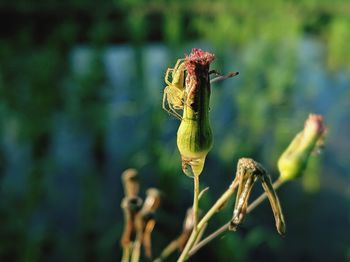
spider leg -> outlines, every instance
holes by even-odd
[[[223,75],[216,70],[211,70],[211,72],[210,70],[208,74],[210,74],[208,75],[215,74],[217,76],[221,76]]]
[[[166,81],[167,85],[170,85],[171,83],[169,80],[169,76],[170,72],[173,72],[178,70],[181,62],[185,60],[183,59],[178,59],[174,67],[175,68],[168,68],[165,75],[165,83]]]
[[[239,72],[230,72],[229,74],[225,75],[221,75],[210,80],[210,84],[217,82],[222,81],[235,76],[239,74]]]
[[[166,72],[164,80],[165,82],[168,86],[172,84],[169,80],[169,74],[175,70],[172,68],[168,68]]]
[[[174,70],[178,70],[178,69],[180,65],[185,59],[181,58],[183,59],[178,59],[174,67]]]
[[[171,103],[168,103],[168,106],[170,111],[168,111],[168,112],[177,118],[181,121],[182,120],[182,116],[175,110]]]
[[[164,90],[163,100],[162,103],[162,107],[165,111],[179,119],[181,122],[182,118],[181,116],[172,106],[170,102],[169,104],[168,95],[168,85]],[[167,104],[168,106],[168,107],[166,106]]]

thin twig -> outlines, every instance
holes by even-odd
[[[205,224],[202,228],[200,232],[199,232],[196,240],[194,244],[194,247],[198,242],[199,244],[199,242],[202,238],[207,227],[207,224]]]
[[[133,249],[131,257],[131,262],[139,262],[141,253],[141,236],[138,236],[135,241],[133,247]]]
[[[168,257],[175,251],[179,248],[179,246],[178,239],[176,239],[171,242],[170,242],[168,246],[165,247],[161,254],[158,258],[153,261],[155,262],[160,262],[164,260]]]
[[[123,247],[123,254],[121,262],[129,262],[130,258],[130,245]]]

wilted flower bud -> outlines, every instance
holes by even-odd
[[[184,104],[183,115],[181,123],[177,133],[177,143],[182,159],[182,168],[185,174],[191,176],[195,175],[196,176],[200,175],[203,169],[206,156],[212,146],[212,133],[209,121],[209,111],[210,89],[209,68],[210,64],[214,59],[214,55],[199,49],[193,49],[190,55],[185,57],[185,63],[187,72],[186,83],[186,94]]]
[[[121,245],[122,247],[126,247],[130,244],[132,240],[132,236],[134,235],[135,231],[135,227],[134,223],[135,217],[140,210],[142,206],[143,202],[141,198],[137,197],[125,197],[122,199],[121,206],[122,210],[123,208],[125,222],[123,235],[122,236],[121,241]]]
[[[235,231],[237,227],[243,220],[247,213],[248,209],[248,201],[255,181],[259,178],[270,202],[271,208],[272,208],[275,219],[276,226],[278,233],[282,235],[285,234],[286,229],[283,212],[280,204],[279,199],[273,187],[270,176],[268,175],[266,171],[261,164],[249,158],[242,158],[238,160],[237,168],[236,177],[232,185],[238,185],[238,188],[236,196],[236,200],[232,219],[230,223],[229,229]]]
[[[133,169],[126,169],[122,174],[122,180],[124,191],[125,196],[128,197],[135,197],[138,195],[140,186],[139,183],[138,174],[137,170]]]
[[[161,198],[160,197],[161,195],[158,189],[154,188],[151,188],[146,191],[146,198],[142,209],[143,211],[143,213],[153,213],[157,210],[160,205]]]
[[[310,155],[315,149],[318,146],[322,143],[325,135],[326,129],[323,122],[323,117],[320,115],[310,114],[308,119],[306,120],[304,129],[299,133],[295,137],[291,143],[285,151],[281,156],[278,161],[278,168],[280,173],[281,179],[285,181],[294,179],[300,177],[302,173],[306,166],[308,159]]]

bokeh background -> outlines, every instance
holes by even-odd
[[[222,72],[239,71],[240,76],[212,86],[211,119],[215,142],[201,177],[202,186],[211,187],[200,204],[205,211],[233,180],[237,161],[241,157],[251,157],[260,162],[277,178],[276,161],[295,134],[302,129],[304,122],[310,112],[323,114],[329,131],[326,146],[322,153],[312,158],[302,179],[285,185],[279,192],[287,222],[288,233],[283,239],[276,233],[272,213],[266,202],[250,215],[238,232],[224,234],[198,253],[191,261],[350,261],[350,96],[349,81],[350,59],[350,2],[346,0],[259,1],[255,0],[217,1],[126,0],[106,1],[78,0],[68,1],[48,0],[44,1],[2,0],[0,6],[0,261],[120,261],[121,252],[119,241],[124,224],[120,203],[123,196],[120,175],[126,168],[133,167],[139,170],[142,183],[142,197],[147,187],[156,187],[164,192],[162,205],[153,237],[154,253],[158,254],[164,246],[180,232],[185,211],[192,204],[192,181],[182,174],[176,143],[176,133],[179,122],[161,109],[165,70],[195,46],[217,54],[213,67]],[[233,212],[230,205],[209,224],[208,233],[227,221]],[[261,186],[256,186],[254,197],[261,193]]]

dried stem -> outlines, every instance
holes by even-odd
[[[188,255],[189,256],[190,256],[194,255],[197,251],[210,242],[224,232],[227,231],[230,225],[231,221],[228,222],[208,236],[192,248]],[[249,213],[255,209],[258,206],[267,198],[267,194],[263,193],[255,200],[249,205],[247,209],[247,213]],[[279,179],[274,182],[273,187],[274,189],[278,189],[283,183],[283,181]]]

